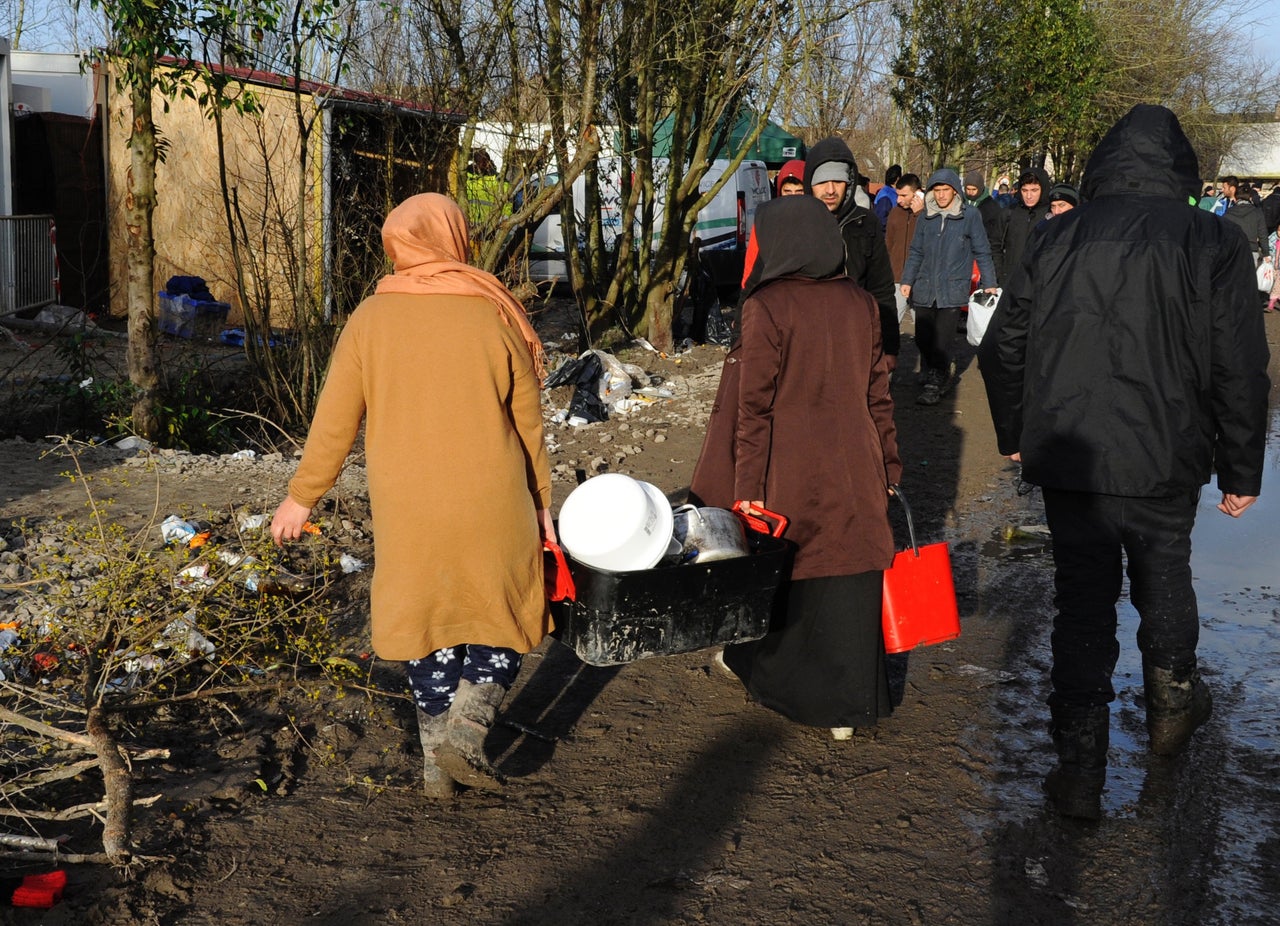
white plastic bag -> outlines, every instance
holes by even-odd
[[[998,289],[993,293],[988,293],[981,290],[975,291],[970,298],[968,308],[968,316],[966,326],[966,333],[968,342],[975,347],[979,346],[998,303],[1002,290]]]
[[[1259,265],[1257,269],[1257,285],[1259,290],[1264,293],[1270,293],[1274,285],[1275,277],[1275,265],[1271,259],[1266,258]]]

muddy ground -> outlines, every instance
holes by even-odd
[[[978,370],[968,365],[957,389],[933,409],[914,405],[913,348],[908,339],[894,390],[908,491],[922,541],[950,541],[963,629],[958,640],[914,651],[900,666],[901,703],[892,717],[845,743],[757,706],[711,665],[712,649],[595,668],[553,640],[532,653],[489,741],[490,754],[512,781],[502,793],[470,792],[442,805],[424,800],[416,783],[421,764],[409,701],[387,696],[306,697],[296,692],[160,714],[138,725],[136,742],[170,749],[168,761],[140,764],[138,794],[163,796],[137,815],[138,852],[163,859],[120,872],[98,865],[71,865],[64,902],[46,913],[0,907],[3,924],[690,924],[1274,924],[1280,904],[1280,769],[1274,737],[1237,742],[1228,732],[1239,687],[1218,688],[1215,719],[1182,758],[1159,761],[1142,750],[1141,676],[1117,674],[1114,769],[1102,823],[1065,822],[1044,805],[1038,782],[1053,761],[1045,732],[1051,569],[1039,493],[1018,494],[1015,468],[996,454]],[[682,501],[697,453],[724,350],[707,345],[673,359],[634,349],[618,353],[664,379],[675,397],[608,422],[575,429],[552,426],[557,506],[574,486],[574,470],[601,466],[649,480]],[[170,513],[274,507],[294,465],[291,456],[243,461],[181,455],[135,456],[105,449],[86,452],[84,463],[112,491],[117,514],[140,522]],[[0,442],[3,519],[82,512],[83,491],[59,475],[66,462],[42,455],[47,443]],[[371,558],[359,457],[338,492],[349,524],[339,541],[356,556]],[[367,572],[345,578],[334,603],[365,634]],[[73,833],[70,851],[95,852],[102,831],[92,825],[41,823],[40,834]],[[369,678],[398,691],[400,666],[374,661]],[[40,863],[0,859],[0,881],[42,869]],[[1249,607],[1277,613],[1275,590],[1264,590]],[[1267,317],[1273,357],[1280,355],[1280,318]],[[568,402],[567,389],[549,395],[548,416]],[[0,818],[0,832],[28,832],[13,818]],[[0,369],[11,369],[16,346],[4,344]],[[1247,840],[1225,821],[1248,818]],[[0,598],[0,614],[16,607],[20,594]],[[1032,528],[1009,541],[1009,526]]]

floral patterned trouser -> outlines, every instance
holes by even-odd
[[[464,679],[473,684],[493,683],[509,689],[520,669],[522,658],[520,654],[510,649],[472,644],[466,644],[438,650],[420,659],[407,662],[407,673],[411,690],[417,706],[430,716],[437,716],[445,712],[453,701],[460,680]]]

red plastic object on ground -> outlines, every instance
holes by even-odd
[[[22,885],[15,890],[12,899],[13,906],[18,907],[49,909],[61,900],[67,879],[65,871],[60,870],[42,874],[25,876]]]

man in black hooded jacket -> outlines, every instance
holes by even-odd
[[[1028,169],[1021,174],[1012,204],[1000,216],[1000,228],[998,236],[991,239],[993,257],[996,267],[997,278],[1002,284],[1018,265],[1027,242],[1036,226],[1050,214],[1048,198],[1052,182],[1046,171],[1038,167]]]
[[[879,308],[884,353],[889,357],[891,371],[895,367],[900,344],[900,336],[892,266],[879,221],[871,211],[856,204],[854,194],[859,173],[852,152],[844,141],[834,136],[818,142],[810,148],[805,161],[805,191],[822,199],[839,223],[846,254],[845,268],[848,277],[871,294]],[[847,176],[845,189],[833,199],[824,199],[822,193],[838,187],[837,180],[814,184],[815,171]]]
[[[1086,166],[1080,207],[1055,217],[1033,233],[1019,267],[1013,269],[978,354],[1001,453],[1021,462],[1026,480],[1042,486],[1056,569],[1050,730],[1059,762],[1044,784],[1060,813],[1094,820],[1101,815],[1114,665],[1118,656],[1116,604],[1122,585],[1122,554],[1127,557],[1131,601],[1141,618],[1136,640],[1142,654],[1147,728],[1154,754],[1177,754],[1211,713],[1211,697],[1197,667],[1198,615],[1190,567],[1190,538],[1201,488],[1216,469],[1222,512],[1238,518],[1260,493],[1267,419],[1268,355],[1251,254],[1243,235],[1215,216],[1187,204],[1200,186],[1197,158],[1173,113],[1163,107],[1139,105],[1122,118],[1101,141]]]

